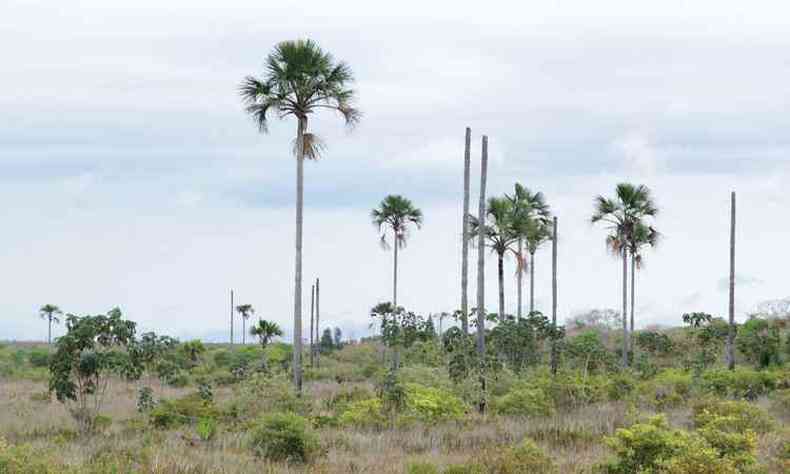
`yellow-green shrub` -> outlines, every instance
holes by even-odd
[[[750,430],[760,434],[774,429],[774,424],[770,416],[759,407],[750,402],[712,399],[706,399],[695,402],[692,408],[694,424],[698,429],[708,427],[723,431],[742,433]]]
[[[261,417],[251,431],[249,443],[255,454],[273,461],[307,462],[320,455],[320,447],[317,435],[311,431],[306,419],[293,413],[275,413]]]
[[[676,369],[667,369],[662,371],[654,378],[640,385],[639,390],[640,394],[650,403],[661,409],[679,405],[691,398],[692,392],[693,378],[690,372]]]
[[[58,466],[51,462],[45,457],[28,445],[11,445],[6,442],[4,438],[0,438],[0,473],[5,474],[59,474],[64,472],[68,472],[64,466]]]
[[[550,458],[530,439],[524,439],[521,443],[515,446],[511,446],[487,449],[478,457],[468,464],[449,466],[444,470],[442,474],[517,474],[550,473],[555,472],[556,468]]]
[[[386,426],[388,420],[383,411],[382,404],[378,397],[366,400],[358,401],[351,404],[348,407],[339,417],[339,424],[364,428],[381,428]]]
[[[436,388],[428,387],[417,384],[409,383],[405,385],[407,397],[406,401],[408,414],[423,422],[430,423],[455,419],[462,417],[465,411],[464,406],[462,401],[447,391]]]
[[[216,418],[220,413],[213,404],[202,399],[197,393],[194,393],[175,400],[162,399],[150,413],[150,420],[153,425],[159,428],[169,428],[189,423],[195,423],[201,418]]]
[[[247,419],[262,413],[278,411],[299,413],[305,415],[309,414],[310,408],[308,400],[304,397],[298,397],[289,379],[284,375],[269,375],[258,373],[234,387],[234,395],[230,402],[224,407],[224,412],[232,418]]]
[[[499,415],[518,416],[546,416],[551,415],[554,411],[554,406],[553,401],[548,397],[544,391],[538,389],[520,388],[512,391],[503,396],[493,400],[492,406],[492,410]]]
[[[745,367],[739,367],[734,370],[729,370],[725,368],[718,368],[705,371],[700,378],[698,383],[701,391],[722,397],[743,398],[751,398],[771,392],[777,387],[777,374],[770,371],[760,371]]]

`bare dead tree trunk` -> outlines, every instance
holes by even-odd
[[[234,341],[234,314],[235,310],[234,305],[234,292],[232,289],[230,292],[230,344],[232,348]]]
[[[730,370],[735,370],[735,336],[736,332],[735,319],[735,237],[736,215],[736,195],[734,191],[731,194],[730,250],[730,264],[729,287],[729,328],[727,338],[727,365]]]
[[[315,309],[315,317],[316,331],[315,335],[316,345],[319,346],[320,344],[320,340],[319,336],[320,330],[320,282],[319,278],[316,278],[315,287],[315,300],[316,304]],[[320,368],[320,347],[316,347],[315,358],[316,367]]]
[[[461,282],[461,320],[463,333],[468,335],[468,257],[469,252],[468,219],[470,203],[470,163],[471,129],[467,126],[465,136],[464,167],[463,215],[462,216],[462,259]]]
[[[477,348],[479,361],[481,392],[481,398],[479,404],[479,411],[484,414],[486,407],[486,381],[484,372],[486,368],[485,365],[485,317],[486,313],[485,308],[485,291],[484,287],[485,279],[485,238],[486,204],[485,199],[487,172],[488,150],[488,141],[487,136],[482,136],[481,178],[478,215],[479,222],[477,240],[478,247],[477,292]]]
[[[558,221],[556,216],[553,216],[553,223],[552,254],[552,323],[553,331],[551,351],[551,368],[552,374],[556,374],[559,362],[558,360],[557,335],[557,249]]]
[[[315,333],[315,320],[315,283],[311,287],[311,294],[310,327],[310,345],[309,349],[310,353],[310,366],[313,367],[315,363],[315,343],[314,339]]]
[[[297,140],[297,162],[296,185],[297,191],[296,214],[295,259],[295,287],[294,304],[293,365],[293,377],[298,396],[301,396],[302,390],[302,321],[301,316],[302,294],[302,262],[303,228],[304,184],[304,135],[306,131],[307,121],[306,117],[298,117]]]

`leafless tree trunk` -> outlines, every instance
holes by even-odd
[[[462,227],[462,260],[461,283],[461,320],[463,333],[468,335],[468,256],[469,252],[468,229],[468,219],[470,203],[470,163],[471,129],[467,126],[465,136],[464,167],[464,181],[463,204]]]
[[[234,305],[234,292],[232,289],[230,292],[230,344],[232,348],[234,341],[234,314],[235,310]]]
[[[558,221],[556,216],[554,216],[553,221],[552,254],[552,322],[553,332],[551,350],[551,370],[553,374],[556,374],[558,367],[559,360],[558,362],[557,333],[557,247]]]
[[[394,254],[393,277],[393,306],[397,309],[397,285],[398,263],[398,252],[399,242],[397,234],[397,230],[395,230],[396,236],[395,234],[393,248]]]
[[[315,287],[315,300],[316,304],[315,309],[315,340],[317,346],[320,344],[320,336],[319,338],[320,330],[320,282],[319,278],[316,278]],[[318,347],[317,347],[315,353],[315,359],[316,367],[320,367],[320,351]]]
[[[297,140],[297,162],[296,185],[297,191],[296,214],[295,271],[295,281],[293,351],[293,377],[297,393],[301,397],[302,389],[302,322],[301,315],[302,293],[302,261],[303,227],[304,185],[304,135],[306,131],[307,121],[306,117],[298,117]]]
[[[486,383],[484,371],[485,369],[485,291],[484,287],[485,279],[485,239],[486,205],[485,199],[487,172],[488,150],[488,141],[487,136],[482,136],[481,178],[478,217],[479,220],[477,240],[478,247],[477,292],[477,348],[479,361],[481,392],[481,399],[479,403],[479,409],[481,413],[485,412],[486,406]]]
[[[731,194],[730,250],[730,265],[729,288],[729,329],[727,339],[727,365],[730,370],[734,370],[735,366],[735,343],[734,345],[736,331],[735,320],[735,237],[736,215],[736,195],[734,191]]]
[[[635,316],[634,318],[635,310],[635,286],[636,264],[636,256],[632,250],[631,259],[631,290],[630,313],[630,320],[629,343],[629,348],[632,352],[634,347],[633,340],[633,336],[635,328],[634,324]]]
[[[310,334],[310,365],[312,368],[315,364],[315,328],[314,330],[315,324],[315,286],[314,283],[311,287],[311,301]]]
[[[523,265],[526,259],[523,258],[523,239],[519,237],[518,242],[518,257],[519,261],[517,263],[517,318],[520,320],[522,317],[522,302],[523,270],[524,270]]]

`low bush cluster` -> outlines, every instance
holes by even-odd
[[[264,458],[275,461],[297,462],[301,463],[311,461],[320,455],[321,451],[317,435],[312,432],[306,419],[293,413],[275,413],[264,416],[257,421],[250,431],[249,438],[250,445],[255,454]]]

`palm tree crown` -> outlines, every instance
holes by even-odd
[[[653,217],[659,212],[654,202],[649,188],[643,185],[634,185],[630,183],[621,183],[616,186],[616,198],[607,198],[599,195],[595,198],[594,207],[594,212],[591,218],[593,224],[601,222],[605,223],[613,236],[620,240],[620,245],[624,244],[629,238],[638,222],[644,217],[649,216]],[[613,243],[609,242],[610,248]]]
[[[59,325],[60,321],[58,316],[62,314],[62,312],[58,306],[50,304],[46,304],[39,309],[39,314],[41,318],[48,321],[48,338],[47,340],[48,344],[51,344],[51,334],[52,326],[53,322]]]
[[[421,210],[415,207],[409,199],[399,195],[389,195],[383,199],[378,208],[371,210],[371,216],[373,223],[378,229],[381,235],[381,242],[383,247],[387,248],[386,230],[392,231],[394,244],[400,248],[404,248],[408,238],[410,225],[414,225],[419,229],[423,222],[423,215]]]
[[[277,323],[261,319],[259,319],[257,324],[250,327],[250,335],[258,337],[262,348],[266,348],[268,344],[272,341],[274,337],[282,336],[283,334],[281,329]]]
[[[488,201],[487,208],[487,217],[488,223],[483,223],[484,227],[484,233],[486,237],[486,246],[492,249],[496,253],[503,256],[507,251],[513,251],[512,244],[518,240],[518,228],[516,216],[513,203],[507,198],[490,197]],[[469,215],[469,238],[473,239],[477,237],[480,224],[476,216]]]

